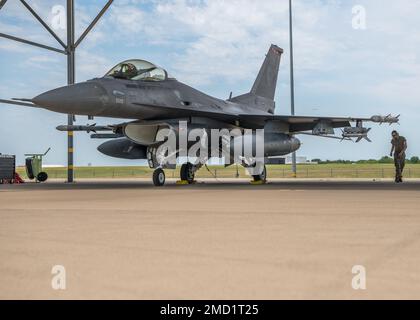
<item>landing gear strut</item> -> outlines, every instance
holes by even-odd
[[[166,180],[165,175],[164,169],[175,169],[176,165],[174,164],[168,163],[167,159],[169,159],[168,155],[162,154],[158,154],[158,146],[150,146],[147,150],[147,157],[148,163],[150,168],[155,168],[153,175],[153,182],[155,186],[160,187],[164,185]]]
[[[165,183],[165,178],[166,180],[165,174],[163,169],[159,168],[153,172],[153,181],[154,185],[159,187],[164,185]]]
[[[251,182],[251,184],[259,185],[261,184],[265,184],[267,180],[267,174],[266,165],[262,162],[257,162],[251,165],[244,162],[243,166],[248,170],[249,174],[254,178]]]
[[[266,167],[264,164],[263,171],[259,174],[257,175],[253,175],[254,182],[260,182],[265,183],[267,179],[267,174]]]

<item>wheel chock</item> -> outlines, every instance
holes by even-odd
[[[262,180],[255,181],[253,180],[249,182],[251,183],[249,184],[254,185],[265,185],[266,183],[266,181]]]
[[[195,184],[198,182],[196,181],[195,180],[191,182],[191,183],[186,180],[180,180],[176,182],[176,185],[188,185]]]
[[[176,185],[189,185],[188,181],[186,180],[178,180],[180,181],[176,181]]]

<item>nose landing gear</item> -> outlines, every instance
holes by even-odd
[[[147,151],[147,157],[148,163],[150,168],[155,168],[153,175],[153,182],[155,186],[160,187],[164,185],[166,180],[165,173],[163,169],[165,168],[174,169],[176,165],[168,162],[169,157],[164,154],[158,154],[158,148],[155,146],[150,146]]]
[[[160,168],[157,168],[153,173],[153,182],[155,186],[160,187],[164,185],[165,183],[166,178],[165,175],[164,170]]]

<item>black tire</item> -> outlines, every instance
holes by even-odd
[[[31,180],[33,180],[35,177],[33,171],[32,163],[32,159],[31,158],[27,158],[25,161],[26,166],[26,170],[28,178]]]
[[[165,175],[164,170],[160,169],[156,169],[153,173],[153,182],[155,186],[159,187],[164,185],[165,183],[166,178]]]
[[[187,175],[188,177],[187,170],[187,164],[182,164],[180,170],[180,179],[183,181],[187,181]]]
[[[261,181],[266,182],[267,178],[267,174],[266,167],[264,164],[263,171],[260,175],[253,175],[254,182],[255,181]]]
[[[48,174],[44,172],[40,172],[37,176],[37,180],[40,182],[44,182],[47,181],[48,177]]]
[[[182,181],[186,181],[190,184],[192,184],[194,181],[195,175],[196,174],[192,173],[192,169],[193,165],[190,163],[186,163],[181,166],[180,173],[180,178]]]

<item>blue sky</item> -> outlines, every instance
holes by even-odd
[[[276,101],[278,114],[290,114],[289,77],[288,0],[207,0],[167,0],[163,1],[129,0],[115,0],[109,11],[79,47],[76,58],[77,67],[76,76],[77,82],[100,76],[120,61],[131,58],[139,58],[151,61],[166,68],[177,79],[216,97],[227,98],[231,90],[236,95],[249,91],[270,44],[275,43],[286,50],[281,64]],[[418,135],[420,98],[420,37],[419,0],[384,0],[294,0],[296,108],[297,115],[352,116],[367,117],[376,114],[401,114],[401,126],[396,127],[409,141],[408,156],[420,155],[420,146],[415,139]],[[31,97],[50,89],[66,84],[66,58],[62,55],[0,38],[0,98]],[[53,150],[45,161],[50,164],[66,164],[66,135],[55,130],[55,126],[66,123],[66,116],[41,110],[4,105],[0,105],[0,152],[18,155],[18,162],[23,163],[23,153],[41,152],[49,147]],[[378,158],[388,153],[391,127],[373,125],[371,136],[373,143],[363,142],[357,144],[313,137],[302,137],[303,144],[299,154],[311,158],[334,159],[357,159]],[[60,46],[55,41],[17,0],[9,0],[0,12],[0,32],[30,39],[52,46]],[[86,133],[76,133],[75,138],[75,165],[108,165],[137,163],[109,158],[96,151],[99,141],[91,140]],[[98,0],[86,1],[76,0],[76,39],[106,2]],[[64,0],[27,0],[50,25],[54,16],[51,9],[56,5],[66,5]],[[354,5],[362,5],[366,11],[366,30],[354,30],[352,25]],[[103,124],[119,122],[117,120],[97,118],[94,122]],[[57,28],[57,32],[65,42],[66,30]],[[77,124],[87,124],[87,117],[77,117]]]

